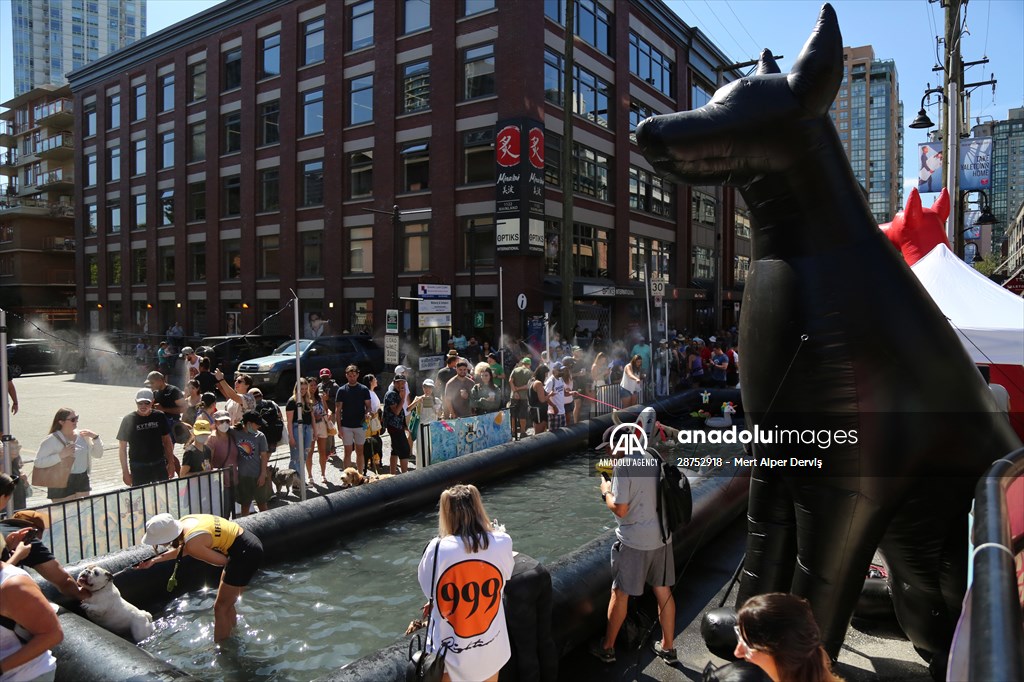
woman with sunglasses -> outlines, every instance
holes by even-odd
[[[820,632],[807,601],[792,594],[771,593],[752,597],[739,609],[735,630],[737,644],[734,655],[758,666],[775,682],[843,682],[841,678],[832,672],[830,660],[821,643]]]
[[[51,487],[47,489],[47,496],[54,503],[88,496],[91,490],[89,475],[92,458],[102,457],[103,445],[98,435],[91,430],[78,428],[79,416],[75,411],[69,408],[60,408],[55,415],[47,437],[41,442],[36,455],[35,467],[41,469],[55,466],[70,458],[74,459],[65,487]]]

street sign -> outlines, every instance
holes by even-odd
[[[417,294],[419,298],[430,299],[447,298],[451,298],[451,285],[429,284],[421,283],[417,285]]]
[[[433,355],[429,356],[421,356],[419,360],[419,371],[435,371],[441,369],[444,365],[444,360],[445,356],[441,355]]]
[[[517,305],[520,310],[525,310],[527,306],[527,298],[525,294],[521,293],[517,298]]]
[[[418,314],[418,325],[420,329],[431,328],[443,328],[452,326],[452,317],[451,313],[432,313],[422,314]]]
[[[418,302],[418,313],[451,313],[451,299],[425,299]]]
[[[485,326],[485,314],[482,312],[476,312],[474,315],[474,328],[481,328]]]
[[[397,365],[399,362],[399,337],[396,335],[389,335],[385,337],[385,356],[384,361],[386,365]]]
[[[651,279],[650,285],[651,295],[657,297],[663,297],[665,293],[666,283],[664,280],[656,279]]]
[[[398,334],[399,316],[399,311],[396,309],[386,309],[386,333],[391,334]]]
[[[653,301],[654,299],[654,306],[660,308],[662,305],[663,301],[663,297],[660,295],[655,295]]]

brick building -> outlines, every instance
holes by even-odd
[[[498,0],[372,2],[368,0],[229,0],[69,74],[77,116],[76,174],[96,180],[76,186],[80,317],[91,330],[134,332],[164,330],[177,319],[191,336],[249,330],[298,295],[303,316],[320,315],[337,332],[368,328],[379,334],[396,285],[401,298],[415,295],[417,283],[452,285],[454,327],[492,339],[499,334],[498,268],[502,268],[506,334],[522,334],[526,316],[557,312],[562,266],[557,246],[561,220],[562,60],[564,0],[527,3]],[[698,29],[688,27],[659,0],[578,0],[574,79],[575,303],[581,326],[619,333],[645,317],[644,266],[669,278],[669,326],[709,329],[719,251],[724,251],[724,325],[734,324],[749,261],[749,216],[729,190],[680,186],[658,179],[630,139],[634,125],[648,115],[699,106],[737,73],[720,68],[727,60]],[[544,255],[504,255],[495,251],[495,124],[517,116],[540,121],[545,126]],[[266,322],[267,333],[291,330],[291,312]],[[404,330],[415,323],[415,301],[402,301]],[[389,214],[395,204],[402,214],[397,231]],[[522,316],[515,306],[520,293],[529,301]]]

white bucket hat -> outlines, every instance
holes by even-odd
[[[142,539],[143,544],[155,546],[168,544],[175,540],[181,533],[183,529],[182,524],[169,513],[162,513],[150,518],[146,525],[146,531]]]

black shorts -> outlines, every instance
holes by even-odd
[[[66,487],[62,488],[47,488],[47,496],[50,500],[64,498],[79,493],[89,493],[91,489],[90,484],[89,475],[87,471],[86,473],[73,473],[69,475]]]
[[[407,460],[412,458],[412,454],[409,445],[409,443],[404,430],[399,428],[388,427],[387,431],[391,438],[391,455],[401,460]]]
[[[262,561],[263,553],[263,547],[261,542],[255,534],[249,531],[243,531],[233,542],[227,553],[228,560],[223,573],[223,582],[234,587],[242,587],[247,586]]]
[[[161,460],[149,463],[130,463],[130,470],[133,486],[138,486],[168,480],[167,467],[166,460]]]
[[[547,422],[547,412],[546,407],[530,407],[529,409],[531,422],[535,425]]]

